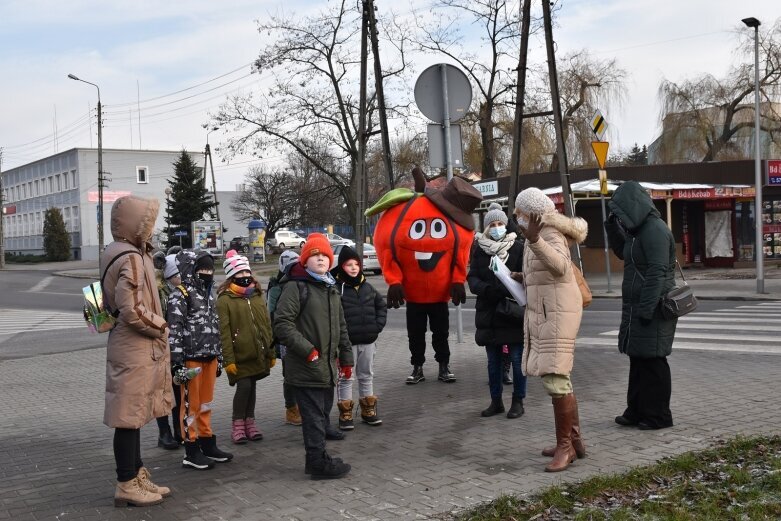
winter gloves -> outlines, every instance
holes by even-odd
[[[306,358],[307,362],[314,362],[318,360],[319,358],[319,353],[318,351],[315,347]]]
[[[347,380],[351,379],[352,375],[352,366],[341,366],[341,368],[340,372],[342,377]]]
[[[225,368],[225,370],[229,375],[234,376],[238,373],[238,369],[235,363],[230,363],[232,364],[228,364]]]
[[[466,295],[465,288],[463,283],[452,283],[450,292],[452,303],[457,306],[461,304],[466,302]]]
[[[401,284],[393,284],[388,288],[387,301],[389,307],[394,308],[398,308],[405,303],[405,297],[403,288]]]

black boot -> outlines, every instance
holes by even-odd
[[[420,382],[425,380],[422,369],[422,365],[415,365],[411,374],[407,377],[406,382],[408,384],[416,384]]]
[[[451,373],[449,368],[449,364],[445,363],[439,363],[439,371],[438,378],[439,380],[448,383],[456,382],[456,378],[453,373]]]
[[[325,436],[326,440],[339,441],[345,439],[345,434],[339,430],[338,430],[328,425],[325,430]]]
[[[197,442],[190,442],[188,441],[184,443],[186,453],[182,463],[182,466],[186,468],[193,468],[199,470],[207,470],[213,468],[215,464],[212,460],[206,457],[202,452]]]
[[[332,479],[337,479],[343,477],[350,472],[351,466],[338,458],[332,458],[324,451],[321,457],[315,461],[307,462],[307,469],[311,471],[311,479],[315,480]]]
[[[481,412],[481,417],[489,417],[494,415],[505,411],[502,399],[501,398],[492,398],[491,403],[488,408],[487,408]]]
[[[523,415],[525,411],[523,405],[523,399],[512,396],[512,403],[510,408],[507,414],[507,418],[514,419],[512,418],[517,418]]]
[[[203,454],[207,457],[216,462],[230,462],[233,458],[233,454],[222,451],[217,447],[216,440],[216,436],[212,435],[211,437],[201,437],[197,439]]]
[[[174,450],[179,448],[179,444],[173,437],[170,428],[166,422],[165,426],[159,428],[158,447],[161,447],[167,450]]]
[[[312,474],[312,465],[317,462],[317,459],[309,460],[311,459],[307,456],[306,460],[305,469],[305,474],[310,475]],[[334,464],[339,464],[344,463],[342,459],[338,457],[332,457],[328,456]]]

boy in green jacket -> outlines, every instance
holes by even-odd
[[[333,253],[326,236],[314,232],[307,238],[298,263],[292,266],[283,281],[284,288],[275,309],[273,328],[275,335],[286,348],[284,373],[285,381],[292,386],[302,419],[302,430],[306,452],[305,472],[315,479],[331,479],[344,477],[352,467],[338,458],[331,458],[325,450],[325,439],[342,439],[345,435],[330,426],[330,415],[334,398],[334,388],[340,375],[350,379],[354,361],[339,293],[335,287],[335,281],[329,272],[333,259]]]

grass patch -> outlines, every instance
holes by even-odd
[[[459,521],[551,521],[556,520],[601,521],[665,520],[680,521],[732,519],[749,520],[781,520],[781,436],[769,437],[741,437],[719,442],[712,448],[664,459],[653,465],[636,468],[622,474],[600,475],[578,483],[550,487],[528,498],[505,495],[456,516]]]

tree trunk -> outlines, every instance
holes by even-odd
[[[481,174],[483,179],[496,177],[494,143],[494,125],[492,120],[493,104],[490,102],[482,102],[479,108],[479,121],[483,153],[482,170]]]

